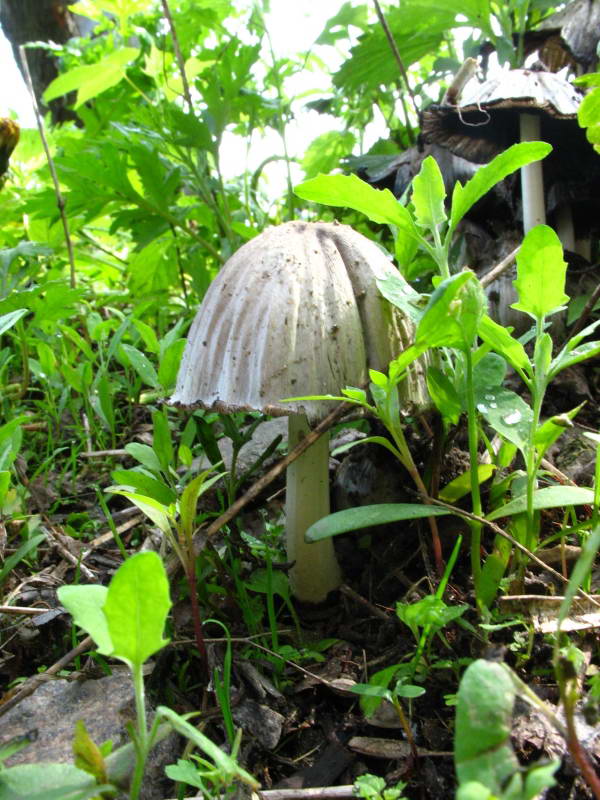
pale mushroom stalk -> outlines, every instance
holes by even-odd
[[[539,160],[526,165],[521,168],[521,180],[523,215],[523,223],[524,233],[539,224],[545,224],[545,203],[543,179],[542,162]],[[520,138],[522,142],[541,140],[540,118],[537,114],[521,113],[519,118],[520,126]]]
[[[287,557],[295,563],[290,573],[290,582],[293,593],[300,601],[322,602],[329,592],[337,588],[341,582],[341,572],[336,558],[332,539],[325,539],[319,542],[307,543],[304,537],[306,530],[313,524],[330,513],[329,482],[329,436],[324,434],[288,467],[286,478],[286,535]],[[306,415],[294,414],[288,417],[288,446],[292,450],[310,430]]]

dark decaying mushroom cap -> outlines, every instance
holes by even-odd
[[[579,141],[581,130],[577,123],[577,112],[582,96],[571,84],[553,73],[521,69],[506,72],[481,84],[471,91],[464,94],[459,107],[452,105],[432,105],[422,113],[422,134],[425,141],[443,146],[453,153],[474,163],[487,163],[495,156],[519,140],[519,114],[525,112],[541,115],[541,139],[561,148],[572,149]]]
[[[572,0],[566,7],[547,18],[538,26],[537,31],[548,34],[548,38],[539,49],[540,58],[549,68],[560,69],[568,63],[568,55],[586,71],[592,70],[597,58],[597,48],[600,37],[600,0]]]
[[[225,411],[255,409],[271,414],[305,413],[312,421],[330,412],[332,403],[313,401],[282,403],[282,398],[327,393],[337,394],[347,385],[359,386],[368,379],[368,367],[382,369],[407,345],[405,323],[377,291],[376,280],[396,271],[381,250],[372,242],[345,225],[296,221],[273,227],[245,244],[231,257],[210,286],[190,330],[172,403],[184,406],[199,406]]]

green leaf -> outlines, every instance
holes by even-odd
[[[494,795],[502,796],[504,784],[511,776],[519,771],[519,763],[513,751],[510,740],[512,715],[515,698],[515,689],[508,673],[500,663],[479,659],[467,668],[460,683],[457,702],[454,751],[456,771],[460,784],[478,780],[491,790]]]
[[[519,301],[511,306],[528,314],[537,320],[561,309],[570,298],[564,292],[567,265],[563,258],[563,249],[559,238],[551,227],[540,225],[533,228],[527,233],[517,254],[517,279],[513,282],[519,296]]]
[[[444,202],[446,195],[443,178],[437,162],[432,156],[428,156],[423,162],[420,170],[413,180],[412,185],[413,189],[411,198],[415,209],[416,222],[419,226],[432,230],[446,221],[446,214],[444,206]]]
[[[391,273],[384,278],[376,280],[377,287],[382,295],[391,303],[402,310],[413,322],[418,323],[422,316],[425,302],[423,295],[416,291],[400,273]]]
[[[451,504],[453,504],[471,491],[471,471],[467,470],[449,483],[439,492],[439,499]],[[495,465],[489,464],[480,464],[477,468],[477,479],[479,484],[483,483],[491,477],[496,469]]]
[[[583,403],[573,409],[560,415],[554,416],[545,421],[537,430],[534,437],[534,444],[540,458],[556,440],[564,433],[566,428],[569,427],[568,421],[572,420],[582,408],[584,404]]]
[[[6,580],[16,565],[22,560],[46,538],[44,533],[35,534],[35,535],[21,544],[16,551],[7,557],[3,562],[0,572],[0,585]]]
[[[236,760],[226,753],[216,744],[203,734],[195,727],[189,724],[185,719],[169,708],[164,706],[159,706],[156,713],[170,723],[174,729],[193,743],[211,759],[219,771],[229,783],[232,779],[238,779],[256,789],[260,786],[257,780],[237,764]]]
[[[420,241],[420,236],[407,209],[400,204],[388,189],[381,190],[375,189],[355,175],[320,175],[295,187],[294,193],[303,199],[328,205],[351,208],[364,214],[374,222],[400,226]]]
[[[121,346],[133,368],[147,385],[158,390],[160,383],[158,376],[154,367],[145,355],[132,345],[122,344]]]
[[[106,767],[103,756],[98,745],[92,740],[82,719],[75,722],[75,729],[73,743],[73,751],[75,766],[93,776],[99,784],[107,783]]]
[[[182,526],[187,539],[191,539],[196,513],[198,498],[226,473],[213,474],[209,480],[208,476],[214,471],[212,466],[194,478],[185,488],[182,494],[180,504],[180,511]]]
[[[100,653],[107,656],[113,654],[113,644],[103,609],[108,591],[107,587],[93,584],[94,585],[73,585],[60,587],[57,592],[60,603],[67,609],[72,616],[75,623],[93,638]]]
[[[476,408],[485,418],[492,427],[506,439],[516,445],[523,452],[527,448],[533,416],[532,410],[522,398],[514,392],[503,387],[491,386],[488,390],[476,396]]]
[[[77,90],[77,100],[73,108],[78,108],[86,102],[119,83],[123,78],[126,66],[138,56],[139,52],[138,48],[120,47],[96,64],[75,67],[52,81],[46,89],[43,96],[46,103],[56,98]]]
[[[174,453],[171,435],[166,410],[164,409],[160,411],[156,410],[152,413],[153,429],[153,449],[156,454],[161,466],[162,472],[167,476],[171,467],[174,463]]]
[[[98,785],[94,778],[72,764],[52,763],[39,763],[35,764],[19,764],[0,771],[0,800],[93,800],[100,792],[114,788],[107,785],[102,786]]]
[[[164,626],[171,604],[168,579],[162,561],[156,553],[149,551],[136,554],[123,563],[111,580],[104,605],[104,612],[113,646],[113,656],[124,661],[134,669],[140,667],[151,655],[164,647],[169,641],[163,637]]]
[[[440,370],[435,367],[428,367],[426,376],[428,391],[433,402],[443,418],[453,425],[457,424],[463,409],[462,403],[458,394],[454,386],[447,376]]]
[[[125,449],[129,455],[130,455],[143,466],[150,471],[159,474],[161,470],[161,465],[157,455],[154,451],[152,447],[136,442],[126,444]]]
[[[312,141],[306,150],[301,163],[307,178],[312,178],[320,174],[326,174],[337,168],[344,158],[351,154],[356,142],[354,134],[349,131],[331,131],[322,134]]]
[[[450,231],[454,230],[459,222],[475,203],[500,181],[520,167],[545,157],[552,149],[551,145],[544,142],[523,142],[512,146],[497,156],[485,166],[479,168],[473,177],[463,186],[457,181],[453,191],[450,221]]]
[[[171,343],[164,351],[159,364],[158,375],[159,382],[164,391],[167,392],[174,388],[180,363],[186,343],[186,339],[180,338]]]
[[[593,490],[581,487],[571,486],[551,486],[534,491],[533,502],[534,510],[575,505],[592,505],[594,501],[594,494]],[[488,514],[486,518],[491,521],[507,516],[511,516],[526,511],[527,503],[526,495],[522,495]]]
[[[417,328],[415,343],[415,347],[455,347],[461,350],[470,349],[483,311],[483,291],[474,273],[465,270],[441,282],[433,292]]]
[[[488,344],[514,368],[522,374],[529,372],[530,364],[527,354],[523,346],[518,340],[511,336],[510,332],[505,328],[497,323],[485,314],[479,322],[478,331],[479,337],[487,344]]]
[[[313,542],[343,533],[368,527],[390,523],[402,520],[417,519],[445,515],[453,512],[445,508],[418,504],[378,504],[353,508],[337,512],[321,519],[309,527],[305,535],[306,541]]]
[[[0,335],[1,335],[15,325],[18,321],[20,319],[28,313],[28,309],[24,308],[20,308],[8,313],[0,315]]]
[[[160,481],[136,469],[129,470],[114,470],[111,474],[112,479],[119,484],[119,488],[128,489],[132,489],[136,492],[146,496],[155,500],[162,505],[168,506],[176,502],[177,496],[175,492],[169,487]]]
[[[172,528],[171,523],[172,517],[171,510],[155,499],[151,497],[129,492],[118,487],[114,486],[109,486],[105,491],[126,497],[147,516],[168,538],[172,533]]]

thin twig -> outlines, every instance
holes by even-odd
[[[432,504],[446,508],[460,517],[477,522],[488,527],[495,533],[508,541],[517,549],[529,557],[528,558],[560,581],[565,584],[569,584],[569,579],[563,576],[560,572],[556,571],[530,550],[515,539],[498,525],[484,517],[479,516],[437,499],[429,497],[426,499]],[[580,594],[596,607],[600,607],[600,602],[592,596],[580,589]]]
[[[35,94],[27,59],[26,51],[23,45],[19,45],[19,54],[25,80],[31,99],[38,128],[46,156],[54,187],[57,204],[63,227],[70,267],[70,282],[71,288],[75,288],[76,284],[76,279],[74,253],[67,217],[65,211],[65,201],[61,192],[56,170],[54,164],[46,138],[42,119]]]
[[[501,261],[479,280],[484,289],[488,286],[510,268],[513,263],[520,248],[520,246],[512,251]]]
[[[18,691],[3,702],[0,699],[0,717],[12,708],[16,706],[22,699],[29,696],[43,683],[47,681],[48,677],[55,675],[68,665],[71,661],[89,649],[94,647],[94,643],[91,636],[87,636],[80,644],[70,651],[49,668],[42,673],[37,674],[29,678],[26,682],[22,684]]]
[[[161,0],[164,14],[167,20],[173,41],[173,48],[178,65],[182,80],[184,94],[188,107],[188,111],[191,113],[193,109],[191,94],[189,85],[185,69],[185,65],[176,30],[167,0]]]
[[[419,117],[419,109],[417,105],[415,96],[410,85],[408,75],[401,56],[396,43],[390,29],[384,16],[378,0],[374,0],[374,4],[378,19],[384,31],[389,44],[402,76],[407,92],[411,99],[416,116]]]

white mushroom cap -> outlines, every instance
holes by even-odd
[[[282,398],[318,394],[338,394],[346,385],[359,386],[368,379],[368,368],[385,369],[389,361],[408,344],[400,315],[377,291],[376,280],[396,271],[377,245],[343,224],[292,222],[269,229],[242,246],[226,263],[209,288],[189,332],[172,403],[184,406],[200,406],[224,411],[256,409],[271,414],[303,413],[313,421],[329,413],[332,403],[313,401],[282,403]]]

